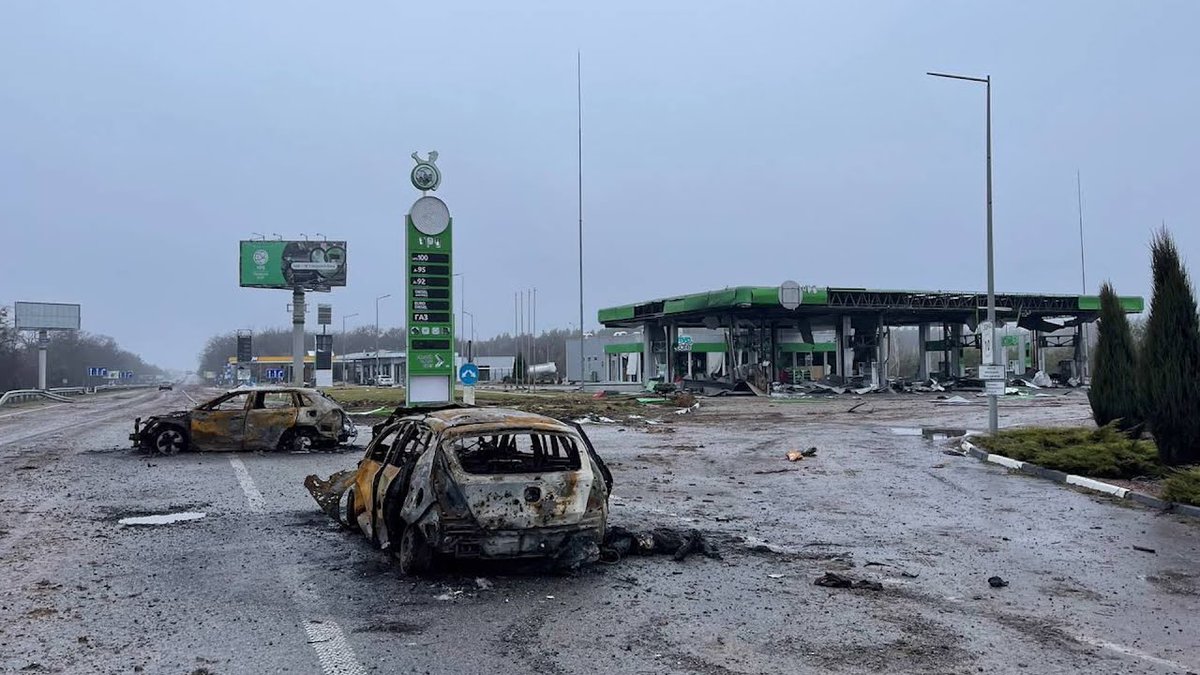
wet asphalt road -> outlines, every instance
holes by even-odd
[[[353,467],[359,453],[142,456],[127,450],[132,417],[189,406],[181,391],[109,394],[68,405],[0,412],[0,672],[128,673],[615,672],[629,673],[1020,672],[1182,673],[1200,669],[1200,523],[1084,494],[943,452],[945,446],[894,427],[943,426],[975,428],[985,420],[982,406],[944,407],[925,397],[878,397],[852,415],[844,398],[830,403],[704,400],[700,413],[651,427],[639,421],[587,427],[616,477],[611,523],[635,527],[696,527],[721,546],[723,560],[643,558],[593,568],[573,577],[506,574],[492,567],[423,580],[404,579],[386,556],[324,518],[301,484],[305,475]],[[1087,418],[1082,398],[1064,398],[1005,408],[1005,420],[1062,424]],[[116,522],[127,515],[203,511],[201,520],[160,527],[127,527]],[[827,570],[883,583],[883,590],[822,588],[812,582]],[[814,457],[789,464],[784,452],[816,446]],[[1009,580],[1008,588],[989,588],[992,574]]]

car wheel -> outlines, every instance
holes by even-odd
[[[285,433],[280,441],[280,450],[290,452],[309,452],[315,444],[315,435],[310,429],[293,429]]]
[[[185,449],[187,445],[187,440],[183,431],[177,427],[171,426],[164,426],[157,431],[153,438],[153,446],[156,451],[163,455],[173,455]]]
[[[346,494],[346,511],[345,522],[348,528],[353,532],[360,533],[361,529],[358,523],[356,515],[355,493],[353,489],[349,489]]]
[[[426,575],[431,570],[433,562],[433,551],[416,526],[406,526],[401,536],[398,557],[400,569],[405,575],[412,576]]]

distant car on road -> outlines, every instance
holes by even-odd
[[[376,546],[396,552],[402,572],[417,575],[430,571],[440,557],[487,559],[550,559],[567,566],[596,561],[605,535],[612,477],[580,426],[525,412],[505,409],[450,408],[435,411],[395,414],[379,427],[357,468],[334,474],[326,482],[311,474],[304,483],[318,503],[331,517],[366,535]]]
[[[183,451],[292,450],[334,447],[358,435],[355,425],[336,402],[318,390],[292,387],[247,387],[230,391],[192,409],[135,420],[134,431],[130,436],[136,447],[169,455]]]
[[[394,379],[390,376],[380,376],[375,380],[375,385],[381,387],[391,387],[395,386]]]
[[[163,382],[158,384],[158,391],[169,391],[173,390],[173,384],[168,382]]]

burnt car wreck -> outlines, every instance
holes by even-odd
[[[333,474],[327,481],[310,474],[304,483],[325,513],[397,557],[404,574],[421,574],[433,570],[442,559],[495,560],[544,560],[567,568],[598,560],[605,535],[612,476],[581,427],[547,417],[510,409],[451,408],[423,412],[401,409],[380,425],[357,468]]]
[[[184,451],[299,451],[335,447],[357,436],[355,425],[338,404],[320,391],[306,388],[265,387],[233,390],[188,410],[136,420],[130,438],[137,448],[169,455]]]

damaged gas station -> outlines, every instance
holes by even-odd
[[[662,381],[709,393],[742,388],[761,394],[769,392],[772,384],[822,380],[881,390],[897,378],[946,380],[972,377],[965,354],[981,347],[980,325],[987,309],[987,293],[802,286],[790,282],[777,286],[742,286],[639,302],[599,310],[598,321],[613,332],[584,341],[585,381],[596,384]],[[995,298],[1006,373],[1019,376],[1038,371],[1052,373],[1063,382],[1084,380],[1087,356],[1084,335],[1099,315],[1100,302],[1098,296],[999,292]],[[918,353],[916,372],[904,372],[890,357],[889,342],[901,330],[916,330]],[[569,380],[579,381],[579,342],[569,341],[567,363]],[[1143,297],[1121,297],[1122,308],[1131,315],[1144,311]],[[1047,364],[1048,350],[1068,348],[1071,358]]]

